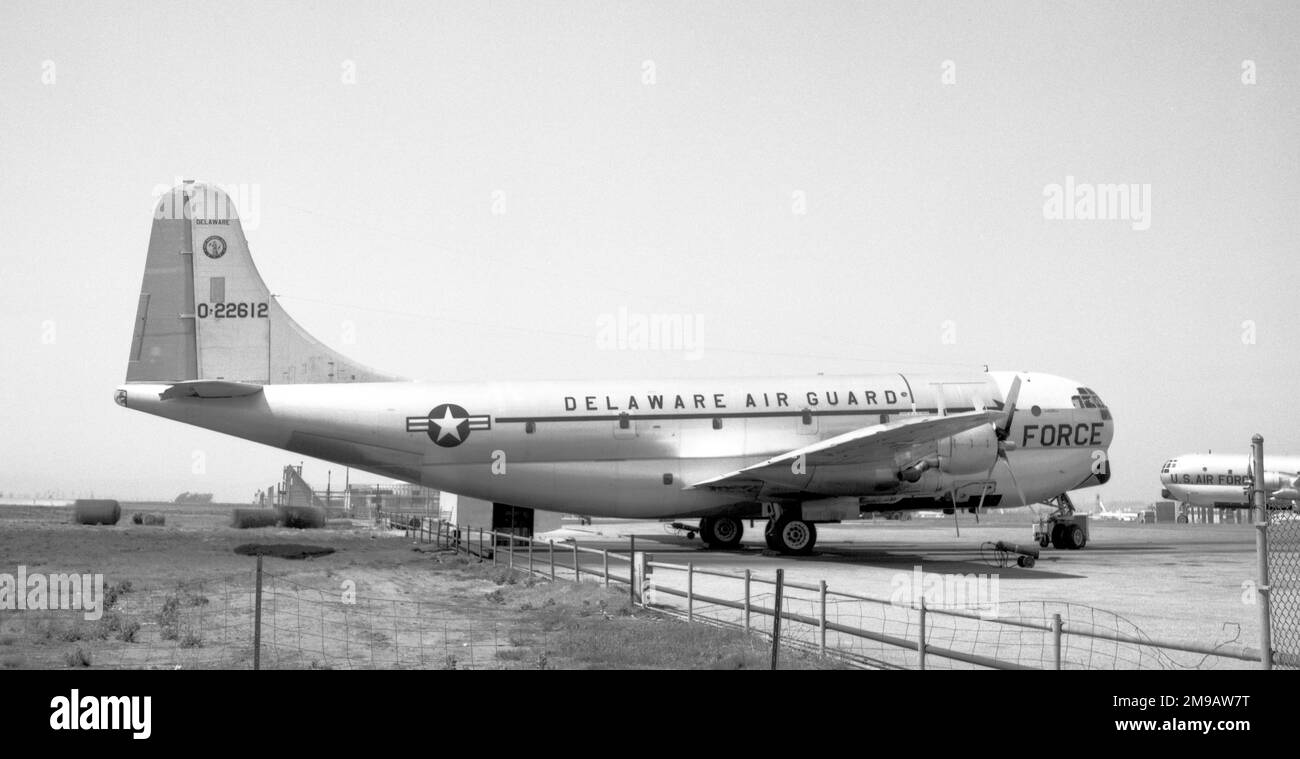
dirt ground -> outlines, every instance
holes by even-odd
[[[264,558],[258,666],[266,668],[767,668],[770,652],[764,640],[735,631],[691,624],[630,604],[626,586],[544,581],[473,561],[362,521],[333,520],[322,530],[230,528],[230,505],[123,504],[123,518],[114,526],[75,526],[69,507],[0,507],[0,572],[102,574],[112,605],[94,622],[79,611],[0,611],[0,669],[69,667],[136,668],[253,667],[257,559],[234,550],[247,544],[288,543],[331,548],[332,553],[302,559]],[[822,659],[793,652],[783,655],[782,664],[796,669],[839,666]],[[164,515],[163,527],[131,524],[135,511]]]

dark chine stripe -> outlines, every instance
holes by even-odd
[[[803,417],[804,409],[776,412],[733,412],[666,414],[646,414],[642,413],[610,414],[583,416],[542,416],[496,417],[496,423],[617,421],[624,418],[631,420],[663,420],[760,418]],[[813,416],[840,416],[857,415],[866,416],[914,414],[911,408],[901,409],[865,407],[861,409],[807,410]],[[915,415],[938,414],[937,408],[916,408]],[[977,410],[972,407],[966,408],[948,409],[949,413],[961,413]]]

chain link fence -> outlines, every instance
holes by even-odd
[[[1300,669],[1300,517],[1293,511],[1273,511],[1270,516],[1268,528],[1268,559],[1271,644],[1274,651],[1274,667],[1288,669]]]

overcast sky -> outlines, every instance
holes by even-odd
[[[1159,463],[1178,452],[1246,450],[1252,432],[1264,433],[1270,450],[1300,453],[1293,386],[1300,375],[1300,262],[1295,225],[1300,202],[1300,13],[1293,3],[446,3],[7,3],[0,39],[0,492],[168,499],[187,489],[243,502],[298,456],[115,407],[112,388],[123,380],[156,191],[189,177],[244,191],[240,209],[254,257],[271,289],[306,328],[336,349],[384,370],[426,380],[708,376],[1010,369],[1061,373],[1095,389],[1113,410],[1117,427],[1107,499],[1157,499]],[[617,313],[691,317],[702,338],[697,352],[601,349],[598,325]],[[1051,218],[1052,186],[1138,185],[1138,218]],[[306,475],[323,487],[326,464],[308,461]]]

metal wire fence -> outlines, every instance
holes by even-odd
[[[225,577],[158,588],[109,590],[114,600],[98,620],[87,620],[81,611],[0,611],[0,645],[0,664],[43,667],[88,666],[123,669],[259,668],[382,669],[476,669],[537,668],[540,664],[525,657],[528,647],[512,633],[507,619],[492,619],[492,610],[479,607],[467,611],[464,601],[387,598],[311,586],[277,573],[262,571],[259,616],[257,572],[251,571]]]
[[[966,608],[932,608],[923,599],[902,601],[831,591],[824,582],[813,584],[775,580],[749,572],[738,574],[650,560],[646,562],[645,603],[673,610],[693,621],[707,621],[772,635],[775,627],[775,593],[766,588],[781,584],[781,642],[880,668],[972,669],[1203,669],[1258,666],[1258,653],[1235,644],[1201,645],[1152,639],[1130,621],[1111,612],[1085,605],[1048,601],[1021,601]]]
[[[554,581],[590,579],[627,586],[633,602],[712,624],[742,628],[771,638],[776,626],[777,593],[782,593],[780,643],[879,668],[1178,669],[1256,665],[1259,653],[1234,645],[1200,645],[1154,640],[1126,618],[1089,606],[1051,601],[1022,601],[975,609],[927,607],[924,599],[905,602],[837,592],[820,583],[780,582],[747,571],[741,574],[659,562],[630,543],[623,553],[485,531],[467,532],[442,522],[418,524],[404,518],[388,521],[437,551]],[[285,573],[253,570],[212,579],[151,588],[110,587],[103,617],[92,621],[70,612],[0,611],[0,669],[14,665],[132,668],[546,668],[545,658],[532,661],[538,639],[517,633],[504,612],[460,598],[385,597],[315,584]],[[1269,529],[1273,641],[1278,665],[1294,664],[1299,643],[1300,520],[1277,517]]]

